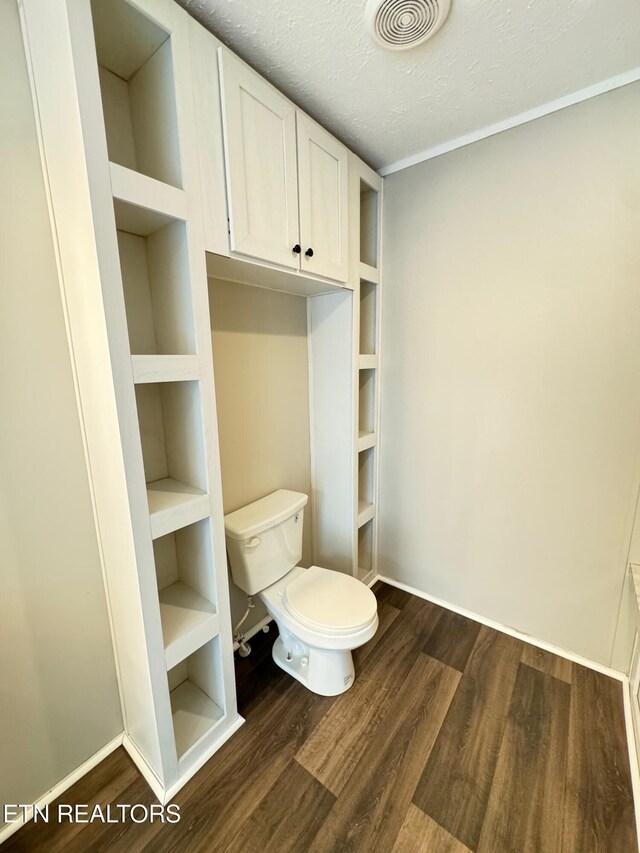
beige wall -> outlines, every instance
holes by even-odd
[[[221,459],[224,511],[228,513],[279,488],[285,488],[311,495],[311,480],[306,299],[300,297],[233,283],[210,280],[209,288]],[[304,522],[303,565],[311,565],[311,510],[307,504]],[[232,615],[235,622],[244,612],[245,595],[232,586]],[[260,607],[247,625],[254,624],[267,613]]]
[[[123,730],[115,668],[71,366],[16,3],[0,3],[0,180],[5,207],[0,234],[0,543],[0,716],[0,803],[32,803]]]
[[[382,433],[380,499],[380,571],[440,598],[607,664],[611,659],[636,491],[640,422],[640,84],[634,84],[393,175],[385,183]],[[629,631],[625,629],[616,661],[628,655]]]

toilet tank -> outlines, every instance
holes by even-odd
[[[303,509],[309,499],[306,494],[285,490],[278,490],[263,498],[225,516],[226,541],[232,577],[235,584],[249,595],[256,594],[277,581],[299,563],[302,551]]]

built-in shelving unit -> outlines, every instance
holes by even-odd
[[[142,609],[161,629],[156,635],[147,630],[148,664],[157,700],[154,714],[161,717],[163,707],[172,717],[163,727],[174,739],[160,736],[161,766],[154,769],[165,793],[200,759],[215,748],[217,740],[238,723],[233,687],[232,652],[224,541],[216,540],[222,533],[222,504],[212,505],[211,483],[219,479],[219,460],[206,435],[215,435],[213,386],[204,248],[198,241],[200,231],[191,218],[201,205],[196,189],[198,171],[188,166],[195,159],[188,146],[188,108],[180,89],[179,53],[188,58],[188,20],[171,2],[148,2],[150,15],[144,13],[144,3],[129,4],[126,0],[92,0],[92,10],[121,282],[110,281],[108,287],[121,286],[130,370],[130,387],[122,390],[121,421],[131,429],[131,455],[141,454],[149,524],[135,532],[139,552],[146,553],[154,570],[153,587],[142,579]],[[166,677],[158,676],[157,657],[161,656]],[[135,411],[128,408],[132,386]]]
[[[351,193],[360,202],[352,208],[353,228],[358,240],[352,240],[355,245],[353,264],[355,309],[353,313],[354,332],[353,337],[357,347],[354,363],[356,398],[356,433],[354,453],[355,515],[353,557],[356,576],[365,582],[371,582],[376,572],[379,408],[380,272],[382,180],[362,163],[352,164]]]
[[[349,162],[349,205],[350,293],[320,295],[308,301],[308,328],[311,363],[311,394],[314,494],[322,497],[312,503],[315,562],[352,575],[370,584],[376,576],[378,504],[380,317],[380,270],[382,178],[353,154]]]
[[[58,9],[49,22],[57,51],[71,51],[72,86],[61,94],[76,99],[67,115],[80,115],[81,141],[87,168],[84,199],[89,198],[95,265],[102,301],[97,335],[106,326],[110,375],[102,396],[115,401],[117,440],[112,436],[112,478],[94,479],[102,501],[118,513],[120,525],[105,542],[113,551],[105,563],[126,724],[124,744],[160,799],[166,801],[230,735],[242,721],[237,715],[212,365],[197,129],[193,110],[191,30],[198,25],[172,0],[79,0],[73,4],[54,1]],[[31,28],[44,41],[46,29],[34,15]],[[47,88],[48,80],[40,73],[38,86]],[[200,68],[210,57],[197,57]]]

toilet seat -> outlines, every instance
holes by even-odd
[[[294,577],[286,586],[282,600],[286,609],[294,619],[311,630],[330,636],[342,636],[356,634],[371,625],[377,616],[377,601],[370,589],[353,577],[317,566],[313,566]]]

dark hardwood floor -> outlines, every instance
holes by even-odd
[[[637,846],[620,683],[388,586],[378,585],[380,628],[374,640],[355,652],[357,676],[353,688],[337,699],[313,695],[276,667],[269,655],[275,632],[254,638],[252,656],[237,662],[239,708],[247,723],[175,797],[182,815],[179,824],[30,824],[6,842],[5,852],[16,851],[207,851],[321,853],[340,851],[428,853],[633,853]],[[60,798],[65,803],[153,803],[153,796],[124,751],[120,748]]]

